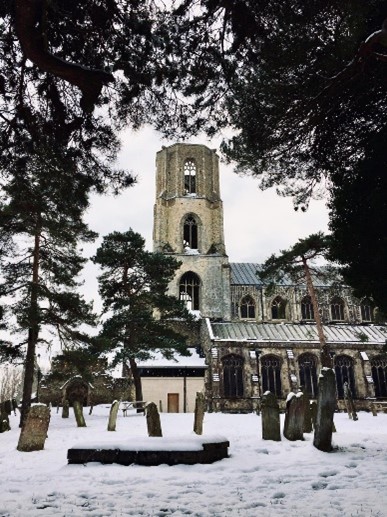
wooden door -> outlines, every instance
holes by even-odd
[[[167,394],[168,398],[168,413],[178,413],[179,411],[179,394],[177,393],[169,393]]]

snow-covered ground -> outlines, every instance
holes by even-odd
[[[254,414],[244,415],[206,414],[204,425],[205,434],[222,434],[230,440],[230,457],[214,464],[189,466],[185,465],[151,467],[90,464],[82,465],[67,465],[67,449],[79,442],[130,441],[133,436],[146,436],[146,422],[144,417],[133,413],[127,417],[119,416],[116,432],[106,432],[109,407],[97,406],[90,417],[85,409],[87,428],[77,428],[73,417],[64,420],[53,410],[45,451],[22,453],[16,450],[19,433],[17,417],[11,416],[12,431],[0,434],[0,517],[73,516],[111,517],[128,515],[137,516],[239,516],[254,517],[259,516],[334,517],[338,516],[381,517],[387,516],[387,415],[379,414],[376,418],[367,413],[359,413],[359,421],[353,422],[343,413],[334,415],[337,431],[334,435],[335,452],[323,453],[313,447],[311,434],[305,436],[305,441],[290,442],[283,438],[281,442],[263,441],[261,437],[261,419]],[[192,432],[193,414],[160,414],[164,436],[189,436]]]

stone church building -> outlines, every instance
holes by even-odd
[[[316,397],[320,366],[319,345],[311,302],[305,287],[285,283],[278,285],[274,294],[267,295],[256,274],[259,263],[230,263],[226,251],[223,224],[223,210],[219,182],[219,161],[215,150],[196,144],[175,144],[158,151],[156,161],[156,194],[153,239],[154,250],[173,256],[182,264],[169,288],[171,293],[183,300],[191,310],[196,311],[200,318],[200,334],[193,336],[194,345],[201,348],[206,358],[205,391],[209,410],[231,412],[255,410],[261,394],[268,390],[276,394],[283,406],[288,392],[304,388],[312,399]],[[326,338],[331,349],[336,376],[337,392],[340,406],[343,398],[344,382],[348,382],[358,407],[368,407],[370,399],[387,397],[387,355],[382,352],[387,339],[387,327],[375,321],[376,312],[371,300],[354,298],[350,289],[336,284],[324,285],[317,282],[316,287]]]

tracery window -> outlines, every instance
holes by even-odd
[[[334,297],[331,301],[330,307],[331,311],[331,317],[332,321],[344,321],[345,319],[345,310],[344,301],[339,297]]]
[[[363,322],[372,322],[373,320],[373,308],[372,303],[369,299],[365,299],[361,301],[360,310],[361,308],[361,318]]]
[[[255,303],[254,299],[250,296],[249,295],[244,297],[241,301],[240,308],[240,317],[244,319],[254,319],[255,317]]]
[[[243,377],[243,359],[241,356],[234,354],[230,354],[222,359],[223,367],[223,391],[224,397],[229,398],[236,398],[244,396]]]
[[[281,375],[281,359],[273,355],[268,355],[261,358],[261,367],[262,385],[263,393],[269,391],[274,394],[278,397],[281,397],[282,392]]]
[[[279,296],[277,296],[272,302],[271,308],[272,318],[273,319],[285,319],[286,317],[286,300],[285,300]]]
[[[314,311],[312,303],[311,298],[310,296],[305,296],[301,301],[301,310],[302,320],[314,320]]]
[[[188,309],[195,310],[199,310],[200,304],[200,279],[195,273],[191,272],[186,272],[181,278],[179,286],[179,299],[184,301]]]
[[[374,383],[375,395],[377,397],[387,397],[387,358],[383,357],[375,357],[370,362],[371,366],[372,378]]]
[[[299,371],[300,385],[303,386],[304,393],[306,393],[309,398],[317,398],[318,386],[317,363],[317,359],[315,355],[308,353],[306,353],[301,355],[298,362],[299,366]]]
[[[339,399],[344,399],[344,383],[347,382],[354,398],[356,397],[355,384],[353,364],[353,360],[350,356],[341,355],[335,357],[334,365],[335,369],[336,379],[336,383],[337,395]]]
[[[197,223],[195,219],[191,214],[185,218],[184,222],[183,231],[183,241],[184,245],[192,249],[198,249],[198,227]]]
[[[187,159],[184,164],[184,182],[185,194],[191,194],[196,193],[196,165],[194,159]]]

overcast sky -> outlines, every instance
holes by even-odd
[[[290,246],[299,239],[315,232],[327,230],[327,210],[323,201],[312,201],[308,212],[294,211],[291,199],[278,196],[273,188],[262,192],[258,187],[257,180],[247,177],[241,177],[233,172],[233,167],[220,162],[220,173],[221,195],[224,207],[225,241],[227,253],[231,262],[262,262],[271,254]],[[102,236],[114,231],[125,231],[131,228],[145,237],[148,250],[152,249],[153,210],[155,198],[155,156],[163,145],[170,145],[176,142],[163,140],[157,132],[147,128],[135,133],[127,131],[123,136],[123,147],[119,159],[119,165],[133,171],[138,177],[138,183],[117,197],[109,196],[94,197],[87,215],[87,221],[92,229]],[[94,266],[90,265],[86,267],[84,293],[89,300],[97,298],[97,283],[95,278],[98,271]],[[220,142],[194,138],[189,143],[200,143],[212,148],[218,148]],[[86,256],[92,256],[99,242],[94,245],[85,247]]]

